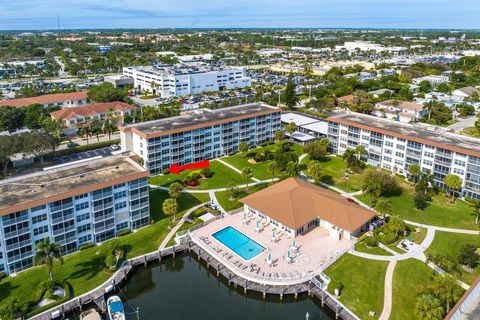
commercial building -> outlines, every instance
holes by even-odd
[[[86,104],[88,99],[86,91],[82,91],[78,92],[66,93],[51,94],[34,97],[22,98],[6,100],[0,100],[0,106],[22,107],[34,104],[40,104],[46,107],[49,106],[59,106],[63,108],[72,107],[80,105]]]
[[[368,230],[368,226],[375,213],[347,200],[338,194],[297,178],[289,178],[246,197],[239,201],[244,204],[244,214],[265,219],[272,228],[281,230],[293,237],[306,233],[319,226],[328,230],[329,236],[339,240],[346,238],[357,237]]]
[[[364,159],[368,164],[408,176],[408,167],[413,164],[418,164],[423,171],[430,171],[434,176],[434,184],[439,187],[444,188],[444,178],[449,174],[454,174],[462,178],[462,188],[458,191],[460,196],[476,199],[480,199],[480,145],[478,139],[452,133],[445,128],[416,123],[409,124],[356,113],[346,113],[328,118],[328,136],[332,153],[342,155],[347,148],[355,148],[359,145],[365,146],[367,152]]]
[[[57,166],[43,171],[0,181],[0,272],[13,273],[32,267],[36,244],[48,237],[51,241],[60,245],[62,254],[72,253],[85,243],[99,243],[112,238],[120,231],[126,229],[135,230],[150,223],[149,207],[148,178],[149,173],[129,157],[123,156],[106,157]]]
[[[154,174],[160,173],[174,164],[184,164],[219,157],[238,150],[239,143],[246,140],[251,147],[256,146],[273,139],[274,131],[281,129],[280,118],[281,109],[260,103],[253,103],[214,110],[202,109],[186,112],[184,115],[125,126],[121,128],[121,141],[122,151],[132,151],[144,159],[144,167]]]
[[[145,90],[164,97],[181,96],[201,93],[205,91],[217,91],[227,89],[243,88],[251,85],[251,79],[247,76],[245,68],[239,68],[231,67],[227,68],[219,67],[211,67],[207,65],[198,63],[192,64],[179,64],[172,66],[152,67],[154,66],[138,67],[125,67],[123,70],[123,75],[134,79],[134,85],[136,89]]]
[[[428,75],[430,76],[419,77],[421,78],[416,78],[412,79],[413,83],[418,85],[419,84],[424,81],[428,81],[432,86],[435,86],[442,83],[449,83],[450,81],[449,77],[448,76],[434,75]]]
[[[104,81],[110,83],[116,88],[122,89],[126,87],[133,87],[134,83],[134,80],[130,77],[129,77],[122,75],[110,75],[104,77]]]

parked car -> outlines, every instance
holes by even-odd
[[[111,149],[115,151],[119,150],[120,148],[121,147],[117,144],[113,144],[112,146],[111,144]]]

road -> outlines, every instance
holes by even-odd
[[[465,128],[474,126],[477,119],[477,117],[476,116],[472,116],[464,119],[460,119],[460,121],[449,126],[447,127],[450,129],[454,130],[455,132],[459,132],[463,130]]]

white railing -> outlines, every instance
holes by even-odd
[[[266,277],[258,275],[252,272],[247,272],[244,270],[239,268],[233,263],[230,260],[226,259],[212,248],[195,235],[190,233],[191,240],[213,257],[222,263],[226,267],[235,274],[246,280],[262,284],[263,285],[293,285],[310,281],[311,279],[319,274],[314,272],[299,274],[301,275],[290,277],[292,276],[282,277],[283,278],[275,277]],[[274,271],[269,271],[270,274],[275,273]]]

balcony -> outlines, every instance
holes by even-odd
[[[149,205],[148,201],[146,202],[135,205],[131,205],[130,209],[131,211],[135,210],[140,209]]]
[[[102,217],[94,217],[93,222],[94,220],[94,223],[100,222],[114,217],[114,213],[113,212],[105,215],[100,216]]]
[[[97,234],[101,232],[102,232],[113,229],[115,228],[115,224],[113,222],[112,224],[104,225],[106,226],[96,227],[94,228],[94,232]]]
[[[31,245],[32,241],[30,240],[25,240],[23,241],[9,245],[6,246],[6,250],[7,252],[10,251],[24,247],[28,245]]]
[[[56,229],[58,230],[53,230],[53,235],[56,236],[72,231],[76,229],[75,226],[76,225],[72,225],[64,228]]]
[[[33,256],[33,252],[31,249],[30,251],[11,257],[7,258],[9,264],[17,261],[32,257]]]
[[[3,226],[6,227],[11,225],[16,224],[30,220],[28,214],[26,214],[21,217],[16,218],[12,219],[3,219]]]
[[[52,225],[64,222],[70,220],[74,219],[74,214],[72,213],[73,214],[68,214],[58,218],[52,219]]]
[[[94,205],[93,210],[94,212],[103,210],[109,208],[111,208],[112,207],[114,202],[112,201],[101,205],[95,206]]]
[[[67,209],[73,208],[73,202],[71,202],[66,204],[55,206],[50,205],[50,211],[52,212],[61,211]]]
[[[105,198],[113,195],[113,192],[111,191],[107,192],[105,192],[101,194],[94,195],[93,197],[93,201]]]
[[[6,240],[13,237],[22,235],[28,233],[30,233],[30,228],[26,227],[28,228],[24,228],[9,232],[8,232],[4,234]]]

